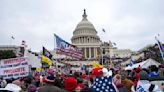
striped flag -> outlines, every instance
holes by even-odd
[[[63,54],[67,56],[69,56],[76,59],[81,59],[83,57],[83,53],[82,52],[78,47],[67,42],[55,34],[54,35],[55,39],[55,43],[57,52],[57,54]]]

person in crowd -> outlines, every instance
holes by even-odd
[[[51,85],[46,85],[41,87],[40,87],[37,92],[65,92],[63,90],[55,86]]]
[[[87,87],[83,84],[81,83],[79,83],[76,88],[75,91],[75,92],[79,92],[83,89]]]
[[[92,78],[90,78],[88,83],[88,87],[92,87],[91,86],[94,82],[93,76]]]
[[[4,88],[7,84],[7,81],[4,79],[2,78],[4,77],[0,76],[0,88]]]
[[[63,88],[64,87],[63,83],[63,79],[60,78],[60,76],[56,76],[54,83],[54,86],[56,86],[60,88]]]
[[[114,83],[112,81],[112,72],[109,71],[105,68],[94,68],[93,70],[93,74],[95,77],[94,81],[90,88],[91,88],[95,91],[93,92],[108,92],[106,91],[111,92],[118,92],[118,90]]]
[[[161,86],[163,92],[164,92],[164,83],[162,83]]]
[[[126,87],[127,91],[127,92],[131,92],[131,87],[133,86],[133,82],[129,79],[125,76],[127,75],[122,74],[121,77],[121,83]]]
[[[127,87],[126,89],[125,84],[124,86],[122,82],[121,81],[121,75],[117,74],[113,77],[113,82],[119,91],[120,92],[127,92]]]
[[[28,88],[30,84],[32,84],[36,86],[35,84],[36,84],[34,80],[34,79],[29,76],[25,77],[19,81],[22,81],[22,83],[21,87],[23,91],[23,92],[26,91],[24,92],[28,91]]]
[[[141,70],[140,64],[137,68],[134,68],[134,73],[133,74],[135,75],[130,75],[134,77],[132,77],[133,83],[133,85],[136,87],[138,83],[139,77],[140,77],[139,73]]]
[[[35,83],[36,86],[39,87],[40,81],[40,77],[39,72],[36,72],[34,77]]]
[[[0,92],[20,92],[22,90],[20,85],[21,85],[20,81],[18,80],[13,81],[12,83],[8,83],[5,88],[0,88]]]
[[[46,78],[46,84],[43,86],[39,87],[37,91],[40,92],[63,92],[62,89],[56,86],[54,86],[55,78],[54,79],[53,74],[50,75],[50,76]]]
[[[54,73],[49,73],[49,75],[46,80],[48,82],[54,82],[55,76],[54,78]]]
[[[89,87],[82,89],[81,88],[80,92],[93,92],[95,91],[91,88],[87,88]]]
[[[150,66],[150,68],[149,77],[158,76],[159,76],[159,72],[158,68],[154,65]]]
[[[62,92],[75,92],[75,90],[78,84],[76,79],[73,77],[67,77],[64,81],[64,91]]]
[[[159,69],[154,65],[153,64],[150,68],[149,76],[149,80],[152,81],[164,81],[164,76],[161,76],[159,73]]]
[[[133,70],[131,70],[128,76],[128,78],[133,81],[134,81],[135,77],[135,75],[134,77],[136,70],[135,72],[136,68],[133,68]]]
[[[83,79],[83,84],[87,87],[89,87],[89,79]]]
[[[22,87],[20,86],[22,85],[20,80],[14,80],[12,83],[17,85],[18,86]]]
[[[149,81],[149,76],[146,71],[144,71],[142,70],[139,74],[140,77],[139,78],[137,85],[133,85],[131,89],[131,92],[162,92],[162,91],[158,85],[151,84]]]
[[[28,92],[36,92],[37,91],[37,87],[33,84],[30,84],[27,89]]]

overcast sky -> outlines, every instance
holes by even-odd
[[[157,34],[161,34],[159,38],[163,43],[164,41],[164,0],[0,0],[0,45],[7,45],[12,44],[17,45],[21,44],[21,40],[25,40],[29,48],[34,51],[38,51],[42,50],[42,46],[44,46],[51,51],[54,47],[54,38],[53,34],[55,33],[65,40],[71,43],[71,39],[74,30],[76,26],[82,19],[83,10],[85,7],[88,17],[88,21],[92,22],[98,33],[102,41],[111,41],[116,43],[118,48],[125,49],[123,48],[134,50],[138,50],[149,44],[153,44],[156,42],[154,38]],[[11,41],[11,36],[15,36],[15,40]],[[102,28],[106,29],[106,33],[103,33]]]

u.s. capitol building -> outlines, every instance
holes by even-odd
[[[103,48],[105,48],[106,53],[103,53],[103,55],[106,55],[112,57],[117,57],[121,58],[130,57],[132,52],[130,51],[132,50],[126,49],[118,49],[115,47],[113,47],[113,45],[109,39],[109,42],[102,42],[100,38],[97,34],[97,32],[93,24],[87,19],[87,15],[85,9],[84,12],[82,16],[82,20],[78,23],[73,32],[73,35],[71,39],[72,44],[75,45],[82,50],[84,58],[83,60],[87,60],[86,63],[89,59],[93,59],[92,60],[97,58],[98,56],[102,56],[102,51]],[[52,51],[51,53],[56,55],[54,55],[55,57],[53,58],[59,58],[57,59],[64,58],[66,57],[63,55],[58,55],[54,53],[56,52]],[[70,61],[74,64],[79,64],[79,62],[76,62]]]

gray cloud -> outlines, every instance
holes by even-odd
[[[28,0],[0,0],[0,33],[1,31],[0,37],[1,37],[0,41],[0,45],[5,44],[9,44],[11,35],[13,35],[15,38],[14,44],[20,44],[21,40],[25,40],[31,49],[35,51],[40,51],[43,45],[49,49],[54,49],[54,41],[53,34],[55,33],[67,41],[71,43],[70,39],[77,24],[81,21],[82,17],[83,9],[86,8],[89,21],[93,23],[98,32],[98,34],[102,39],[104,41],[108,41],[110,40],[117,43],[118,48],[129,48],[133,50],[138,50],[146,45],[155,43],[154,36],[160,33],[160,40],[164,43],[164,11],[163,0],[88,0],[68,0],[70,1],[64,0]],[[102,31],[102,28],[105,28],[106,32],[105,35]]]

